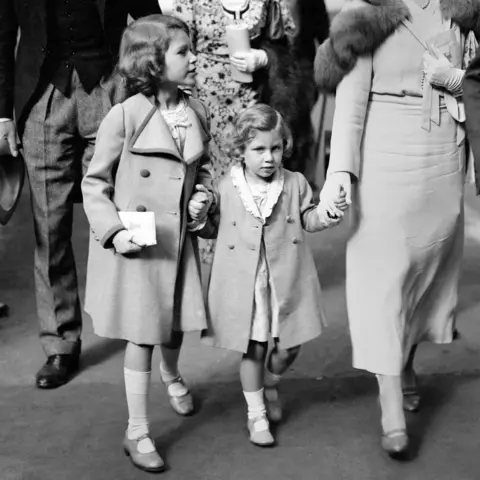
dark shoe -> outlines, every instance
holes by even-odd
[[[416,387],[408,388],[403,390],[403,409],[408,412],[414,413],[419,411],[420,407],[420,401],[421,397]]]
[[[130,458],[135,467],[147,472],[158,473],[165,471],[165,465],[163,460],[156,450],[156,449],[151,452],[145,453],[138,452],[138,444],[143,440],[150,440],[155,448],[155,445],[152,439],[148,435],[144,435],[140,438],[131,440],[125,434],[123,445],[125,454]]]
[[[405,429],[398,429],[382,434],[381,443],[383,449],[387,452],[390,457],[395,458],[402,458],[406,456],[408,452],[409,445],[409,441],[407,433]]]
[[[402,389],[403,395],[403,409],[408,412],[412,412],[413,413],[418,411],[420,407],[420,401],[421,399],[418,387],[418,382],[415,373],[413,377],[414,380],[412,384],[408,386],[404,386]]]
[[[79,354],[59,354],[49,356],[46,362],[37,374],[36,379],[36,387],[42,389],[51,389],[59,387],[67,383],[78,369],[79,367]]]
[[[9,313],[9,309],[8,305],[4,304],[5,303],[0,302],[0,317],[7,317]]]

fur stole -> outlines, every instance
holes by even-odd
[[[410,14],[409,9],[402,0],[354,0],[359,8],[348,8],[340,12],[332,21],[329,38],[318,48],[315,60],[315,79],[319,89],[326,92],[334,92],[341,79],[352,70],[358,57],[375,51],[399,26],[403,20],[409,19]],[[445,17],[450,18],[465,32],[472,30],[477,38],[480,38],[480,0],[440,0],[441,9]]]

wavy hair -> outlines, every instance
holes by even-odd
[[[227,153],[232,156],[238,161],[243,162],[242,157],[247,145],[254,139],[258,131],[266,132],[275,131],[279,132],[283,141],[284,152],[282,156],[287,157],[291,154],[293,146],[293,139],[291,131],[284,120],[280,113],[268,105],[259,103],[241,112],[234,120],[230,128],[225,132],[223,140],[224,147]]]
[[[165,54],[169,47],[172,39],[178,31],[183,31],[189,36],[189,30],[187,24],[180,19],[172,16],[155,14],[141,18],[128,25],[123,33],[120,48],[117,70],[124,80],[129,94],[141,93],[147,96],[156,95],[164,78],[165,64]]]

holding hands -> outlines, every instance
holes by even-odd
[[[112,241],[116,253],[125,254],[135,253],[140,251],[145,245],[141,242],[135,239],[134,234],[126,230],[120,230],[114,237]]]
[[[252,73],[256,71],[261,68],[265,67],[268,63],[268,58],[267,54],[264,50],[258,49],[251,49],[246,52],[238,52],[230,57],[231,64],[241,72],[248,73]]]
[[[342,212],[342,215],[331,215],[323,202],[320,202],[317,208],[321,221],[326,227],[330,227],[339,224],[342,220],[343,212],[348,208],[348,204],[346,202],[346,192],[342,189],[338,197],[334,201],[335,207]]]
[[[326,215],[331,219],[342,218],[346,209],[351,205],[351,178],[349,172],[337,172],[329,175],[320,194],[320,204],[325,211]]]
[[[197,223],[201,223],[205,220],[209,210],[213,202],[213,195],[204,185],[199,184],[195,186],[195,191],[191,197],[188,206],[188,213],[191,219]]]

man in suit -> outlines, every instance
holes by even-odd
[[[467,138],[473,154],[474,160],[475,179],[477,192],[480,196],[480,47],[476,55],[468,67],[463,82],[463,97],[465,105],[466,117]]]
[[[75,265],[71,240],[72,233],[73,205],[80,192],[80,182],[92,156],[97,128],[111,106],[108,78],[116,60],[121,36],[129,15],[135,18],[154,13],[161,13],[157,0],[0,0],[0,136],[8,140],[12,154],[17,155],[16,135],[21,139],[31,190],[31,198],[36,240],[35,261],[35,277],[40,336],[47,360],[36,376],[36,385],[40,388],[54,388],[65,384],[77,369],[81,347],[80,338],[82,323]],[[16,48],[18,29],[21,37]]]

